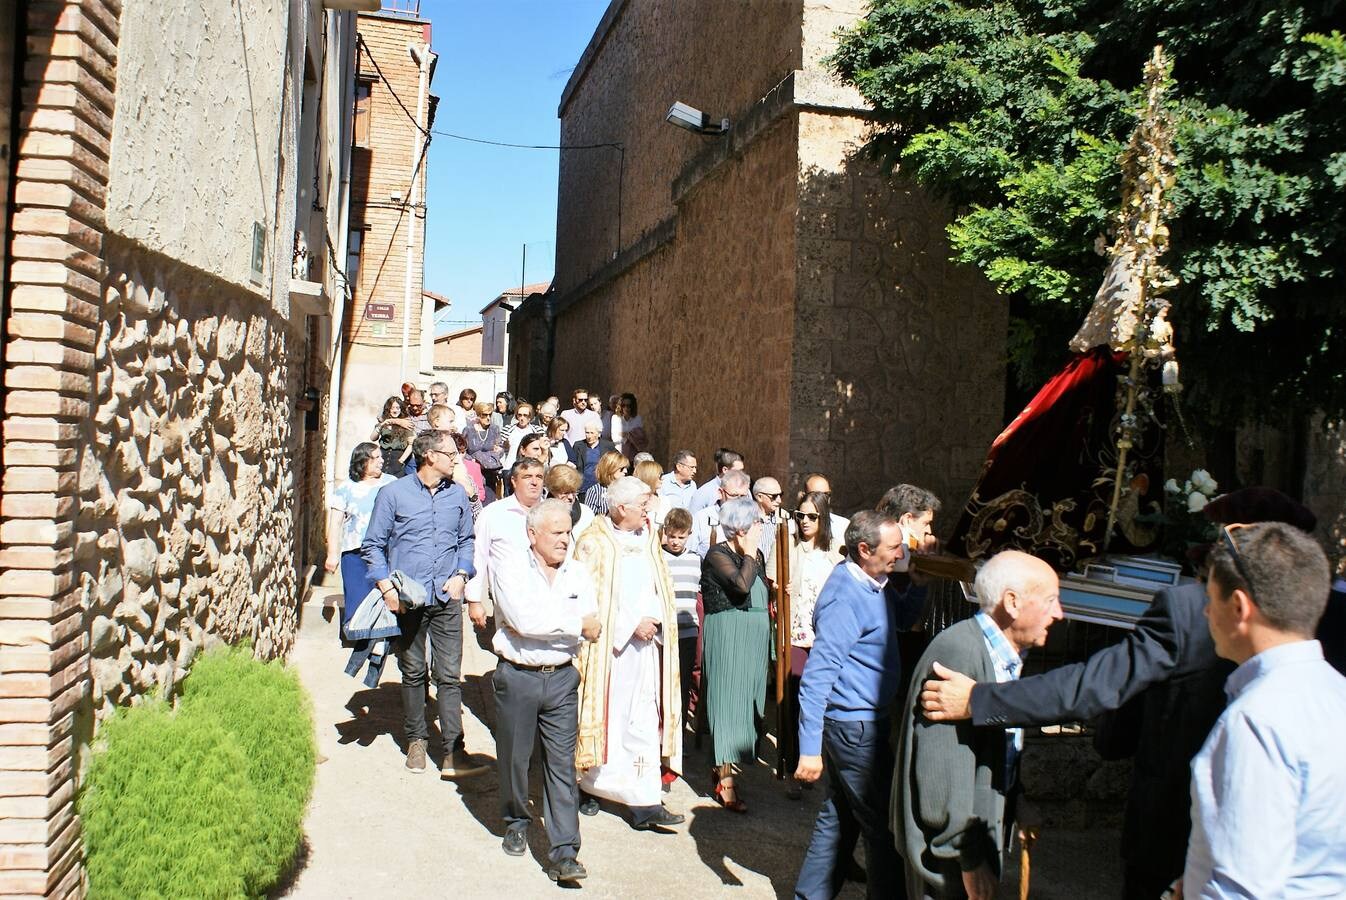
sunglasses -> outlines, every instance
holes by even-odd
[[[794,515],[795,520],[801,522],[808,521],[816,521],[820,518],[819,514],[799,511],[796,511]]]
[[[1238,574],[1250,592],[1252,582],[1249,576],[1242,557],[1233,538],[1231,527],[1226,525],[1220,529],[1221,542],[1230,554],[1231,559]]]
[[[770,500],[777,500],[781,498],[782,494],[781,492],[770,493],[764,492],[760,492],[760,496],[762,496]]]

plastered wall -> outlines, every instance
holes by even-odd
[[[278,178],[284,146],[280,141],[289,6],[282,0],[250,0],[246,2],[166,3],[155,0],[123,0],[122,15],[106,211],[109,230],[247,290],[269,293],[275,241],[281,240],[285,260],[289,260],[291,230],[275,228],[287,211],[278,207]],[[260,222],[267,241],[261,279],[252,278],[253,222]]]

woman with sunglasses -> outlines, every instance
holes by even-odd
[[[786,587],[790,602],[790,666],[783,703],[780,739],[785,771],[791,773],[786,795],[791,799],[799,799],[801,786],[793,776],[799,757],[798,730],[800,678],[814,640],[812,624],[815,604],[823,585],[843,556],[841,535],[833,535],[828,494],[812,490],[804,494],[793,516],[794,522],[789,543],[789,582]],[[773,544],[766,562],[766,573],[774,573],[777,547]]]

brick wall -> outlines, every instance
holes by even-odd
[[[91,377],[103,264],[100,258],[106,191],[120,1],[77,3],[35,2],[28,4],[28,33],[14,194],[10,308],[5,338],[4,478],[0,500],[0,774],[0,894],[67,896],[81,891],[79,826],[73,805],[77,712],[89,689],[88,640],[73,560],[89,550],[76,530],[80,450],[91,414]]]
[[[624,248],[675,213],[669,186],[671,178],[710,141],[663,122],[670,104],[679,100],[713,115],[737,118],[799,64],[801,56],[801,0],[630,0],[613,0],[605,19],[568,82],[560,106],[562,146],[620,141],[626,144],[621,243]],[[609,150],[576,150],[559,155],[559,203],[565,222],[557,229],[555,287],[561,294],[574,288],[610,260],[616,249],[618,154]]]
[[[346,340],[367,345],[400,348],[402,339],[408,232],[414,217],[416,231],[410,262],[412,270],[411,343],[414,359],[419,359],[425,220],[425,208],[403,208],[403,202],[424,203],[428,153],[421,165],[416,198],[408,197],[419,132],[393,96],[400,98],[414,117],[416,111],[420,72],[407,47],[425,41],[425,22],[373,15],[360,15],[358,31],[368,50],[357,53],[358,77],[371,79],[370,145],[353,149],[350,226],[366,225],[359,276],[353,287],[354,301],[345,318]],[[367,302],[392,304],[395,318],[377,323],[364,317]],[[380,81],[369,55],[373,56],[387,82]]]
[[[435,367],[478,367],[482,365],[482,341],[483,329],[478,327],[451,336],[445,336],[435,341],[434,363]]]

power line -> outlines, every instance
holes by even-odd
[[[492,140],[441,131],[431,130],[435,135],[468,142],[509,148],[539,150],[581,150],[610,148],[624,151],[624,145],[619,142],[611,142],[577,145],[548,145],[515,143]]]
[[[411,112],[382,71],[377,61],[361,35],[357,31],[357,41],[374,68],[376,73],[396,102],[416,129],[426,136],[430,133]]]

